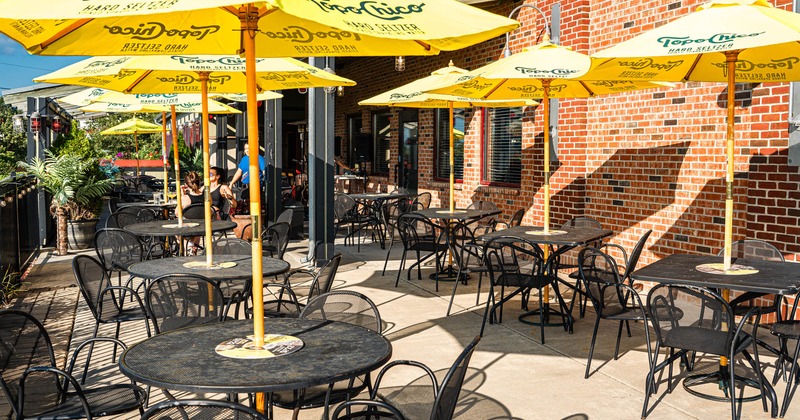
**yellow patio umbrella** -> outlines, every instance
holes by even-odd
[[[90,4],[80,0],[40,0],[34,8],[15,0],[0,0],[4,15],[0,20],[0,31],[23,45],[30,53],[49,55],[98,55],[219,54],[244,54],[247,75],[248,147],[251,157],[258,154],[258,123],[256,104],[255,58],[257,44],[260,54],[271,56],[346,56],[435,55],[440,50],[455,50],[490,39],[517,27],[518,22],[451,0],[427,0],[423,3],[410,3],[404,0],[386,0],[376,3],[353,0],[339,0],[335,3],[270,0],[256,3],[245,3],[220,0],[174,0],[167,2],[138,2],[107,0]],[[262,313],[262,294],[261,239],[257,234],[252,240],[254,313]],[[251,219],[254,231],[260,230],[260,190],[258,177],[251,179]],[[263,345],[263,317],[254,316],[254,340],[257,348]],[[258,173],[258,159],[251,159],[250,173]]]
[[[145,112],[149,113],[162,112],[162,141],[164,177],[164,196],[168,198],[168,172],[167,167],[168,157],[166,121],[166,112],[171,112],[173,124],[172,132],[178,132],[175,122],[177,113],[201,113],[203,109],[200,96],[195,94],[149,95],[138,97],[101,89],[86,89],[93,91],[89,97],[96,100],[110,100],[119,102],[93,102],[78,109],[88,112]],[[180,168],[177,144],[177,136],[173,136],[172,142],[173,150],[173,157],[176,179],[176,195],[177,203],[176,210],[179,225],[182,224],[182,210],[181,195],[177,193],[180,189]],[[241,113],[241,111],[214,100],[207,100],[207,106],[209,114],[232,114]],[[69,100],[80,100],[81,96],[77,95]]]
[[[456,83],[458,79],[469,73],[469,71],[456,67],[451,60],[448,66],[437,70],[425,77],[359,102],[363,106],[384,106],[418,108],[449,108],[449,165],[450,169],[449,182],[449,212],[455,211],[454,198],[454,147],[455,131],[453,113],[454,108],[483,107],[510,107],[539,105],[537,101],[529,100],[485,100],[424,92],[436,87]],[[461,139],[465,134],[461,132]]]
[[[135,143],[136,157],[136,176],[138,176],[140,171],[139,159],[138,134],[143,133],[161,133],[162,129],[161,125],[154,124],[140,119],[135,116],[134,117],[117,125],[100,132],[101,135],[118,135],[133,134]]]
[[[767,0],[715,0],[701,5],[693,12],[593,55],[602,61],[595,66],[598,74],[617,79],[642,80],[727,82],[726,185],[724,248],[723,269],[731,269],[731,249],[733,226],[733,193],[735,132],[734,128],[735,106],[735,83],[774,82],[800,81],[800,67],[795,64],[800,53],[800,14],[775,8]]]
[[[109,93],[100,97],[101,100],[128,101],[146,104],[170,104],[174,102],[184,102],[185,96],[195,93],[203,106],[203,174],[206,239],[206,245],[212,242],[211,221],[212,210],[210,194],[210,135],[207,106],[209,93],[240,93],[247,90],[245,60],[238,56],[181,54],[160,56],[133,56],[123,57],[113,56],[91,57],[35,79],[38,82],[61,83],[102,87],[123,93]],[[256,83],[259,91],[264,92],[276,89],[306,88],[336,86],[353,86],[356,82],[291,58],[257,58],[255,67]],[[213,266],[213,253],[208,245],[205,253],[207,266]]]
[[[658,87],[670,86],[670,84],[635,81],[611,81],[595,80],[589,72],[592,62],[589,56],[573,51],[569,48],[550,43],[547,31],[544,41],[519,53],[498,60],[462,76],[455,82],[428,90],[429,93],[445,94],[489,100],[503,100],[542,99],[544,130],[544,212],[544,234],[550,234],[550,161],[549,98],[569,98],[584,97]]]

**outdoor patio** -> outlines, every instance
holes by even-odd
[[[616,323],[602,321],[589,380],[583,378],[594,316],[591,312],[584,319],[576,318],[574,335],[567,334],[559,326],[546,329],[546,345],[541,345],[538,328],[518,323],[519,299],[505,306],[504,323],[489,326],[473,357],[457,410],[457,419],[571,419],[640,418],[647,364],[642,324],[632,325],[632,338],[622,338],[619,361],[612,360]],[[440,283],[439,293],[434,291],[434,281],[427,278],[433,267],[423,271],[423,280],[406,281],[404,274],[397,289],[394,284],[400,250],[395,249],[385,276],[381,275],[385,252],[376,245],[363,245],[359,254],[353,246],[341,246],[338,239],[336,251],[345,254],[333,288],[359,291],[370,297],[378,306],[385,325],[384,334],[393,344],[392,360],[411,359],[427,363],[437,374],[443,374],[461,350],[479,331],[488,286],[484,280],[480,306],[475,304],[476,278],[458,289],[452,315],[445,317],[452,283]],[[29,311],[44,321],[57,348],[60,362],[64,362],[65,351],[90,336],[94,322],[78,292],[70,265],[75,253],[65,257],[42,253],[27,277],[31,290],[14,303],[14,307]],[[648,419],[725,418],[731,416],[729,403],[707,401],[688,395],[676,381],[676,390],[665,396],[665,385],[650,402],[657,402]],[[110,381],[127,379],[120,375],[116,364],[109,364],[109,354],[96,353],[93,364],[104,366],[101,376]],[[307,251],[305,241],[291,241],[285,259],[297,268]],[[419,370],[410,370],[385,379],[394,384],[421,384]],[[743,403],[742,418],[766,419],[770,416],[762,411],[760,402]],[[125,326],[120,337],[127,345],[145,339],[144,328]],[[765,351],[760,353],[768,378],[772,377],[774,358]],[[717,359],[704,356],[696,369],[717,369]],[[320,419],[321,410],[301,410],[300,419]],[[291,412],[275,408],[275,418],[291,418]],[[151,403],[165,399],[160,391],[152,390]],[[103,325],[100,334],[113,335],[112,325]],[[780,399],[783,395],[784,385],[780,380],[775,389]],[[3,400],[0,409],[5,417],[9,411]],[[116,418],[139,418],[136,412]],[[769,339],[767,329],[760,336]]]

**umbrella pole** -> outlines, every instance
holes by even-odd
[[[162,161],[163,165],[164,187],[164,197],[165,203],[169,203],[169,198],[168,191],[169,193],[168,180],[168,157],[167,152],[168,150],[166,140],[167,136],[166,125],[166,112],[162,110]]]
[[[176,208],[176,213],[178,220],[178,225],[182,227],[183,223],[182,200],[181,194],[180,175],[180,165],[179,161],[177,132],[176,111],[175,106],[171,104],[171,123],[172,137],[173,157],[173,161],[175,169],[176,179],[176,199],[177,203]],[[178,245],[182,247],[182,244]]]
[[[550,141],[549,118],[550,111],[549,108],[549,97],[550,79],[542,80],[543,94],[543,98],[542,102],[543,108],[543,136],[544,148],[543,152],[544,178],[544,184],[543,188],[544,192],[544,232],[548,235],[550,228]],[[547,256],[547,248],[545,248],[545,259]]]
[[[212,222],[211,218],[212,210],[210,194],[210,166],[209,143],[209,131],[208,86],[209,72],[198,72],[199,79],[201,83],[201,103],[203,123],[203,152],[204,210],[205,240],[206,264],[210,268],[212,265],[213,258],[212,249],[212,233],[211,226]]]
[[[454,108],[453,101],[448,101],[449,107],[449,165],[450,169],[449,180],[449,211],[454,213],[454,141]]]
[[[254,346],[259,347],[264,345],[263,288],[262,265],[262,249],[260,216],[261,212],[260,178],[258,137],[257,93],[255,75],[255,38],[258,28],[258,9],[252,4],[242,6],[239,10],[242,30],[242,42],[245,55],[246,75],[247,113],[249,163],[249,176],[250,210],[252,229],[252,285],[254,332]]]
[[[725,53],[726,57],[728,85],[727,100],[727,123],[726,146],[726,162],[727,160],[726,183],[725,220],[724,243],[724,255],[723,268],[727,271],[731,266],[732,231],[733,217],[733,193],[735,140],[734,135],[735,105],[735,67],[738,57],[739,51],[729,51]],[[727,301],[730,296],[723,296]]]
[[[136,158],[136,176],[138,177],[140,174],[139,150],[138,145],[138,140],[137,133],[135,132],[133,133],[135,142]]]

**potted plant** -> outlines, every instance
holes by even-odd
[[[31,163],[19,162],[24,170],[38,179],[38,186],[52,195],[50,211],[56,218],[57,232],[56,251],[58,255],[66,255],[69,242],[71,249],[82,249],[90,246],[101,208],[103,195],[110,190],[113,181],[104,176],[99,167],[98,161],[67,152],[57,156],[46,150],[44,160],[34,158]]]

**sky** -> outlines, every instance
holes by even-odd
[[[12,89],[34,85],[33,78],[46,74],[83,59],[87,57],[69,56],[40,56],[30,55],[21,45],[0,33],[0,90]]]

